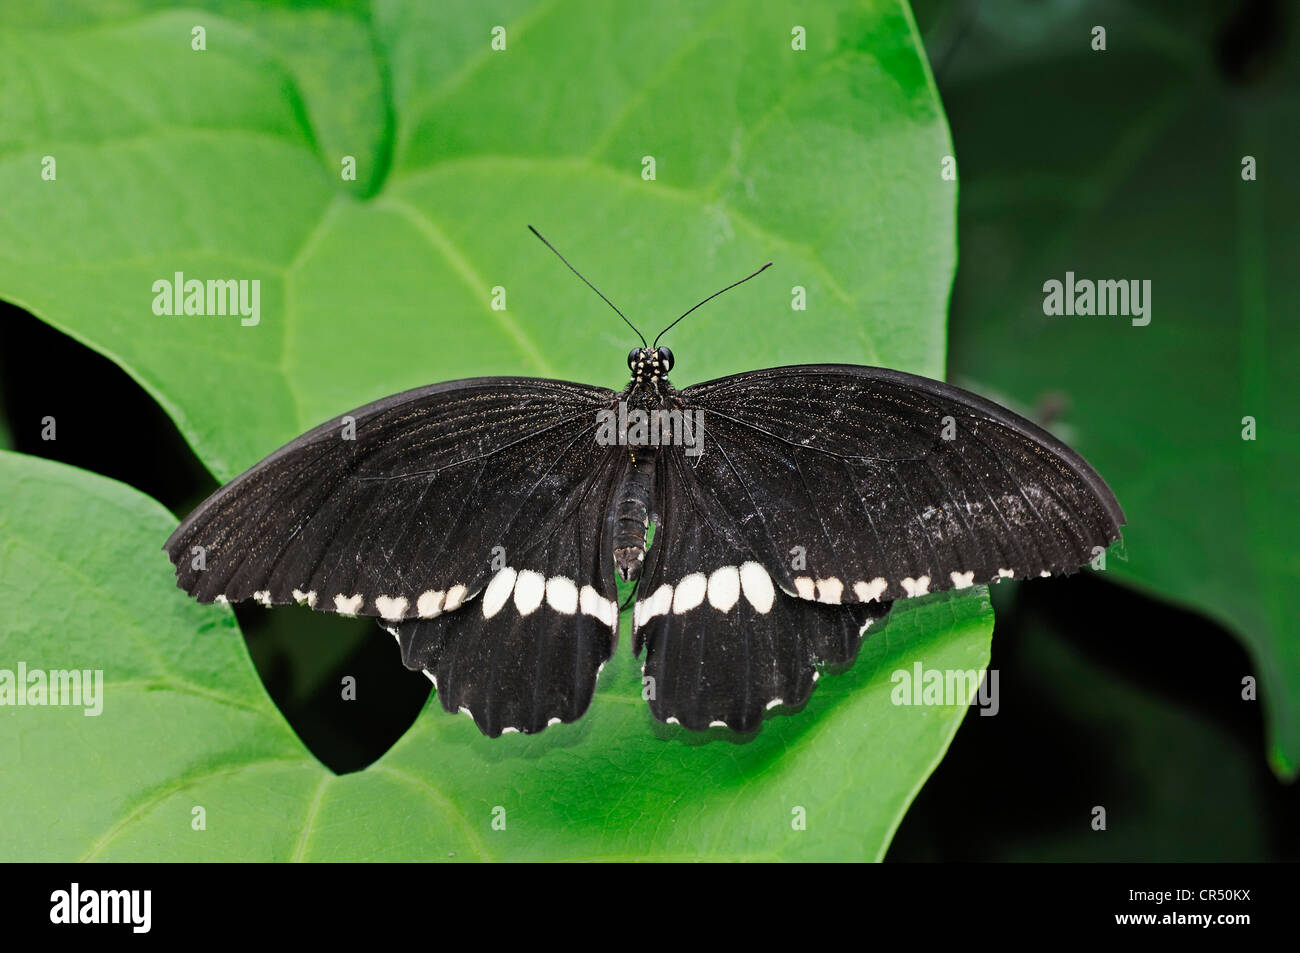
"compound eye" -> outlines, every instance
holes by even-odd
[[[659,347],[656,352],[659,362],[664,373],[670,372],[673,368],[674,360],[673,355],[670,349],[666,347]]]
[[[640,349],[634,347],[629,353],[627,361],[630,370],[635,370],[635,366],[640,356]]]

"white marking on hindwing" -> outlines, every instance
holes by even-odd
[[[214,602],[218,604],[223,604],[228,605],[229,601],[227,596],[223,594],[220,594],[214,597]]]
[[[266,607],[270,607],[273,603],[268,589],[254,592],[253,596],[254,600]]]
[[[638,600],[634,614],[634,621],[638,629],[645,624],[652,618],[659,615],[665,615],[670,611],[673,600],[673,587],[665,583],[645,600]]]
[[[765,706],[766,710],[770,710],[782,704],[783,704],[783,699],[779,697],[771,700]]]
[[[974,570],[963,573],[955,572],[950,572],[950,577],[955,588],[960,589],[971,587],[973,584]]]
[[[930,578],[927,574],[915,579],[908,577],[902,580],[901,584],[909,598],[927,594],[929,590]]]
[[[355,616],[363,605],[363,596],[358,594],[348,597],[341,593],[334,597],[335,608],[338,613],[347,616]]]
[[[658,615],[667,615],[670,610],[673,599],[673,588],[667,584],[663,584],[652,596],[648,614],[651,618]]]
[[[453,611],[461,605],[467,592],[467,587],[462,584],[457,584],[449,589],[446,594],[443,607],[443,612],[448,612]]]
[[[298,604],[306,604],[310,608],[314,608],[317,598],[317,594],[314,590],[305,592],[295,588],[292,592],[293,597]]]
[[[610,628],[616,627],[617,623],[618,608],[616,602],[603,598],[592,586],[588,585],[582,588],[579,594],[579,604],[582,613],[594,617]]]
[[[708,586],[708,579],[701,573],[692,573],[682,578],[676,586],[672,606],[673,613],[679,615],[698,607],[704,600]]]
[[[770,576],[764,567],[757,562],[747,561],[740,566],[738,575],[742,590],[747,600],[759,614],[767,614],[772,608],[775,597],[775,590]]]
[[[488,584],[483,593],[482,602],[482,611],[484,618],[491,618],[496,615],[505,604],[509,598],[516,581],[517,574],[516,570],[510,567],[504,567],[495,574]]]
[[[732,566],[725,566],[713,571],[708,580],[708,599],[711,606],[725,613],[730,611],[740,598],[741,590],[741,581],[738,567]]]
[[[869,582],[865,581],[860,581],[855,584],[854,591],[860,602],[865,603],[872,601],[878,601],[888,588],[887,581],[882,577],[877,577]]]
[[[546,592],[546,579],[543,574],[530,570],[521,570],[518,574],[515,584],[514,594],[516,608],[521,617],[529,615],[539,607]]]
[[[398,597],[392,598],[381,594],[375,600],[376,608],[384,619],[399,620],[404,616],[408,601],[406,597]]]
[[[417,601],[417,613],[422,618],[432,618],[441,613],[444,596],[443,591],[428,590],[421,594]]]
[[[1051,570],[1041,570],[1040,573],[1040,578],[1045,578],[1051,576]]]
[[[1011,569],[1005,569],[1001,568],[997,570],[999,578],[1010,578],[1014,576],[1014,571]]]
[[[815,584],[812,578],[804,576],[800,576],[793,580],[796,590],[796,592],[799,597],[810,601],[815,599]]]
[[[726,727],[725,721],[719,720],[714,720],[709,723],[709,728],[722,727]]]
[[[577,612],[578,604],[578,591],[574,582],[566,577],[562,576],[555,576],[546,581],[546,597],[548,605],[554,610],[571,616]]]
[[[816,580],[817,601],[830,604],[841,604],[843,589],[843,582],[835,576],[827,579],[820,579]]]

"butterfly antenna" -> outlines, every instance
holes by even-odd
[[[706,303],[727,291],[755,277],[772,265],[771,260],[751,274],[707,297],[679,317],[659,333],[651,347],[657,347],[658,341],[665,333],[691,313]]]
[[[551,250],[572,271],[613,309],[637,335],[644,347],[646,343],[645,339],[641,333],[619,309],[566,259],[559,251],[532,226],[528,225],[529,230]]]

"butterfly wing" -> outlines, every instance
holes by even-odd
[[[635,652],[646,651],[643,688],[656,719],[698,730],[724,725],[741,733],[758,728],[766,711],[780,705],[799,706],[808,699],[819,676],[817,664],[837,665],[852,661],[869,626],[888,612],[889,604],[826,605],[789,596],[729,525],[730,515],[695,477],[686,455],[673,448],[661,455],[655,478],[663,504],[639,586],[633,621]]]
[[[986,400],[940,382],[883,369],[852,366],[808,366],[752,372],[687,388],[680,396],[703,415],[703,452],[691,462],[678,447],[663,453],[657,477],[665,502],[634,613],[635,648],[647,650],[646,668],[655,716],[700,729],[720,722],[741,731],[756,726],[766,706],[801,704],[811,692],[817,663],[840,664],[854,658],[866,627],[887,612],[892,600],[951,588],[1076,570],[1117,537],[1124,515],[1103,480],[1076,454],[1037,426]]]
[[[397,638],[406,667],[425,671],[438,690],[443,709],[470,714],[482,732],[493,737],[508,732],[534,733],[554,723],[574,721],[587,711],[601,667],[615,648],[619,613],[612,584],[587,582],[605,577],[613,555],[599,545],[599,533],[607,514],[609,487],[623,457],[616,453],[599,455],[591,481],[576,495],[571,510],[555,520],[533,548],[490,576],[479,597],[458,610],[427,618],[382,624]]]
[[[1080,456],[1033,423],[989,401],[945,383],[881,368],[830,365],[773,369],[721,379],[685,389],[683,399],[703,411],[706,447],[694,472],[701,487],[728,516],[725,529],[772,573],[787,593],[829,603],[889,600],[975,584],[1075,571],[1118,537],[1124,516],[1108,486]]]
[[[553,719],[572,720],[585,710],[600,664],[611,655],[617,631],[617,598],[609,553],[602,553],[604,518],[624,458],[595,443],[596,413],[614,400],[613,391],[546,380],[497,377],[439,384],[389,397],[317,427],[285,446],[215,493],[179,526],[165,544],[181,587],[203,602],[255,599],[267,605],[299,602],[319,611],[378,617],[398,638],[405,663],[433,676],[445,708],[469,710],[484,731],[535,730]]]

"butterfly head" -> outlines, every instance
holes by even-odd
[[[668,373],[672,370],[674,362],[673,354],[669,348],[661,346],[657,348],[644,347],[631,349],[628,356],[628,365],[635,382],[646,383],[665,379]]]

